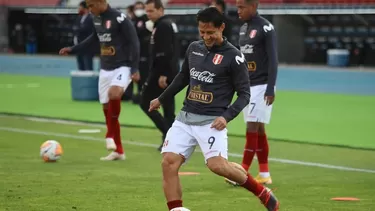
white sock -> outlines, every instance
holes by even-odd
[[[268,172],[261,172],[259,173],[260,177],[265,178],[270,177],[270,173]]]

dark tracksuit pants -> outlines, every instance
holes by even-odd
[[[140,104],[142,109],[154,123],[157,128],[161,131],[163,135],[163,139],[164,139],[169,129],[172,125],[174,121],[175,117],[175,101],[174,97],[166,100],[162,106],[164,115],[160,115],[162,114],[158,111],[154,111],[150,112],[148,110],[150,105],[150,101],[160,96],[165,89],[160,88],[158,84],[159,76],[150,75],[146,83],[144,84],[141,95],[141,100]],[[170,82],[168,79],[168,84],[170,84],[173,79],[173,77]]]

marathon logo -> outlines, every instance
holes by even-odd
[[[248,70],[249,72],[253,72],[256,71],[256,62],[252,61],[247,63]]]
[[[207,104],[211,104],[213,100],[213,94],[210,92],[203,92],[200,85],[196,85],[198,86],[193,86],[193,87],[190,91],[187,98],[189,100],[198,102]]]
[[[114,47],[112,46],[102,46],[101,49],[101,55],[104,56],[111,56],[115,55],[116,51]]]

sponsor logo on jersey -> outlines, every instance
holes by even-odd
[[[256,62],[254,61],[250,61],[252,62],[247,62],[248,71],[250,72],[254,72],[256,69]]]
[[[202,85],[196,85],[198,86],[193,86],[190,91],[187,98],[189,100],[203,103],[208,104],[212,103],[213,99],[213,93],[209,92],[206,92],[202,91],[201,86]]]
[[[253,47],[255,46],[247,44],[244,46],[240,46],[240,49],[241,53],[248,54],[252,54],[253,52]]]
[[[202,82],[209,83],[213,83],[214,79],[214,77],[217,75],[208,71],[201,71],[203,72],[198,71],[194,68],[193,67],[190,71],[190,74],[191,78]]]
[[[118,17],[116,19],[118,23],[122,23],[126,18],[126,15],[124,13],[120,13],[122,14]]]
[[[270,23],[269,25],[265,25],[264,24],[263,29],[266,33],[270,31],[274,30],[274,26]]]
[[[114,46],[101,46],[101,55],[104,56],[111,56],[115,55],[116,51]]]
[[[245,57],[243,53],[241,53],[241,57],[237,55],[235,58],[235,62],[236,61],[239,66],[240,64],[245,62]]]
[[[111,34],[110,33],[106,33],[104,34],[98,34],[99,41],[102,42],[111,42],[112,41],[111,36]]]
[[[197,52],[193,51],[192,54],[199,56],[204,56],[204,54]]]

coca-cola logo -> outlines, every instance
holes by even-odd
[[[203,72],[198,71],[194,68],[193,67],[190,71],[190,75],[193,79],[207,83],[213,83],[214,76],[216,76],[217,75],[208,71],[201,71]]]

